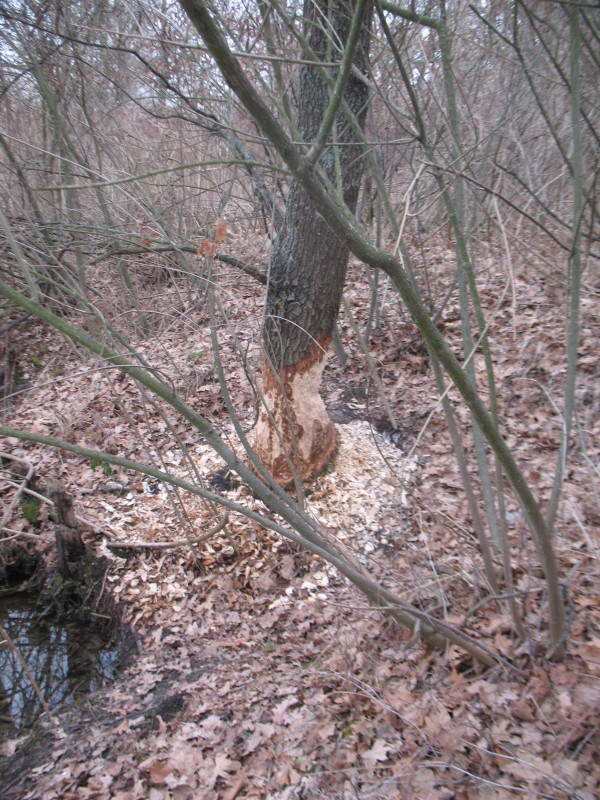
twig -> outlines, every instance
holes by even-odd
[[[13,321],[4,327],[0,329],[0,335],[8,332],[13,328],[18,326],[30,318],[33,315],[30,313],[28,313]]]
[[[94,259],[90,264],[95,264],[114,256],[121,255],[158,254],[173,252],[184,252],[198,255],[198,251],[196,246],[183,245],[162,245],[155,247],[115,248],[108,249],[108,252]],[[265,286],[267,282],[267,276],[255,268],[241,261],[233,256],[221,253],[217,253],[212,256],[213,258],[241,270]]]
[[[539,590],[535,589],[520,590],[510,593],[491,595],[487,595],[480,600],[465,613],[462,625],[465,626],[470,617],[478,611],[482,607],[488,604],[488,603],[502,601],[525,596],[533,592]]]
[[[149,542],[131,541],[127,542],[109,541],[105,545],[110,549],[158,549],[162,550],[197,544],[205,541],[213,536],[224,528],[228,520],[228,514],[224,514],[219,521],[206,533],[199,537],[167,542]]]
[[[27,485],[34,474],[34,467],[30,462],[0,450],[0,458],[6,458],[21,463],[27,467],[27,473],[20,485],[16,484],[18,488],[7,508],[0,521],[0,529],[4,529],[5,526],[10,519],[14,510],[24,491],[27,491]]]
[[[4,543],[17,538],[23,537],[27,538],[31,538],[39,541],[40,538],[38,534],[30,533],[26,531],[18,531],[14,529],[4,526],[3,525],[0,529],[1,530],[12,535],[5,537],[0,539],[0,543]]]

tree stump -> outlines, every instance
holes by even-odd
[[[58,566],[59,574],[66,580],[77,577],[74,573],[78,564],[86,558],[87,551],[76,523],[72,499],[68,496],[63,487],[57,484],[50,487],[49,496],[54,503],[58,525],[55,532]]]

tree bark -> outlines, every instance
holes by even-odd
[[[58,524],[55,530],[55,537],[57,552],[58,571],[66,581],[77,576],[74,570],[79,568],[80,562],[86,557],[87,551],[78,529],[72,500],[60,484],[50,484],[49,489],[49,497],[53,502]]]
[[[284,221],[273,247],[264,326],[263,405],[256,431],[254,445],[258,457],[279,483],[286,486],[294,481],[294,471],[300,479],[307,480],[319,473],[332,460],[337,444],[336,430],[326,411],[319,389],[338,314],[346,273],[349,252],[347,244],[329,228],[298,181],[294,181],[289,190]],[[363,169],[362,151],[344,108],[349,108],[362,126],[366,117],[368,88],[352,71],[347,79],[340,108],[335,119],[328,143],[319,160],[320,170],[338,189],[349,209],[355,211]],[[358,0],[308,0],[305,4],[305,35],[313,59],[341,60]],[[330,86],[338,71],[327,67],[329,82],[319,67],[304,65],[300,74],[298,97],[298,129],[307,145],[317,136],[330,99]],[[368,7],[354,54],[353,65],[364,74],[367,70],[371,11]]]

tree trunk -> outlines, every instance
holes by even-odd
[[[254,446],[258,457],[279,483],[285,486],[292,483],[295,473],[304,481],[318,474],[332,460],[337,444],[336,430],[326,411],[319,389],[341,300],[349,253],[347,245],[331,231],[298,182],[294,181],[290,187],[284,222],[273,247],[264,326],[263,405],[256,431]],[[365,83],[351,73],[347,80],[342,103],[330,136],[330,140],[319,161],[321,170],[340,191],[349,209],[354,213],[363,170],[361,146],[356,144],[356,133],[343,109],[345,103],[362,125],[366,116],[368,93]],[[348,35],[357,0],[306,0],[305,5],[305,34],[312,52],[305,55],[312,60],[316,57],[330,62],[340,60]],[[315,140],[331,94],[319,67],[303,66],[300,75],[298,98],[298,129],[307,143]],[[368,10],[354,55],[354,66],[364,74],[367,70],[369,34],[371,14]],[[336,70],[327,68],[331,80],[335,80]]]

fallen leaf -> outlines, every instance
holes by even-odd
[[[156,760],[151,764],[149,772],[151,783],[160,784],[164,783],[167,776],[171,774],[172,770],[171,767],[167,761]]]
[[[382,762],[388,760],[388,753],[395,749],[394,746],[383,740],[377,739],[370,749],[361,753],[361,758],[367,762]]]

